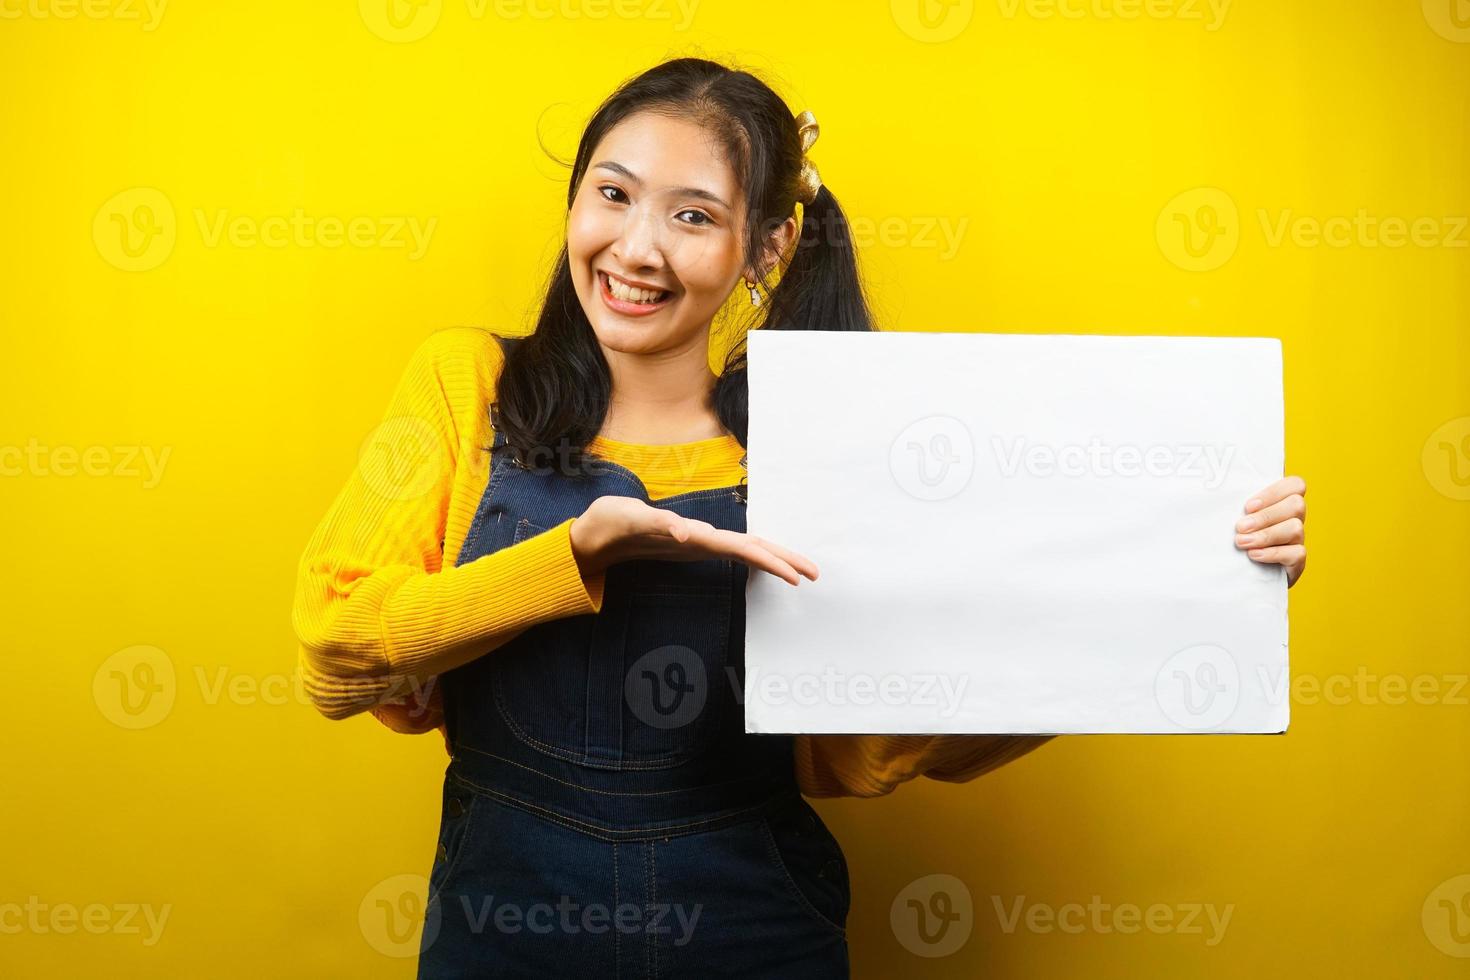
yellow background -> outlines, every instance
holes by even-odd
[[[1470,10],[1462,0],[1240,0],[1221,11],[1198,0],[802,4],[702,0],[687,23],[673,0],[401,3],[305,3],[176,1],[155,21],[140,1],[0,0],[3,447],[94,450],[88,475],[63,452],[0,477],[8,691],[0,835],[0,903],[103,906],[114,928],[0,930],[0,975],[411,977],[414,959],[372,923],[376,900],[431,864],[445,751],[438,736],[399,737],[365,716],[336,724],[318,717],[290,684],[296,649],[288,618],[297,556],[375,426],[410,352],[429,331],[458,323],[524,330],[562,227],[563,176],[536,140],[569,157],[582,120],[618,81],[672,54],[730,57],[768,75],[796,112],[811,107],[823,128],[812,159],[861,228],[864,269],[885,325],[902,329],[1278,336],[1284,340],[1288,470],[1308,478],[1310,569],[1290,598],[1296,697],[1285,737],[1070,737],[969,786],[920,780],[881,800],[818,802],[852,864],[854,976],[1454,976],[1470,965],[1470,690],[1454,685],[1470,665],[1470,462]],[[995,906],[1073,904],[1231,908],[1223,933],[1004,928]],[[905,886],[944,874],[969,932],[947,957],[920,957],[889,909]],[[367,218],[359,244],[249,238],[298,208],[315,220]],[[172,700],[140,729],[119,724],[114,680],[144,664]],[[126,904],[171,910],[157,943],[122,923]],[[435,222],[423,254],[390,244],[397,217]],[[1391,247],[1377,237],[1386,218],[1419,227],[1418,240]],[[123,252],[118,221],[156,232]],[[1438,692],[1405,702],[1390,675]],[[141,452],[170,453],[156,481],[143,468]],[[221,216],[246,232],[213,237]]]

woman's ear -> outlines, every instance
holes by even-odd
[[[766,236],[766,247],[762,255],[762,265],[758,271],[747,267],[742,274],[746,280],[761,281],[778,263],[789,264],[791,248],[797,234],[797,223],[794,215],[788,217]]]

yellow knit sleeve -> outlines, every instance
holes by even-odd
[[[798,735],[795,740],[796,770],[801,793],[810,797],[871,797],[889,794],[899,785],[920,775],[948,782],[970,781],[1043,745],[1054,736],[944,735]]]
[[[483,435],[465,421],[483,417],[491,400],[501,354],[491,335],[482,330],[455,328],[434,333],[414,352],[379,426],[363,442],[357,466],[312,535],[298,563],[292,615],[304,688],[322,715],[337,719],[430,693],[434,676],[485,654],[536,623],[601,610],[604,574],[583,577],[570,547],[571,518],[545,532],[457,567],[443,568],[446,520],[460,467],[471,465],[470,453],[484,453]]]

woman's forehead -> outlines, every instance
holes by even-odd
[[[646,111],[627,116],[606,133],[591,156],[589,174],[594,170],[606,176],[615,173],[638,184],[646,192],[659,192],[674,189],[703,189],[733,206],[739,194],[738,183],[716,134],[690,119]]]

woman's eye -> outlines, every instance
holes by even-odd
[[[677,215],[685,223],[697,226],[702,226],[712,223],[713,219],[708,214],[695,209],[686,209]],[[604,185],[597,188],[598,193],[606,200],[612,203],[626,203],[626,196],[621,188],[611,185]]]

